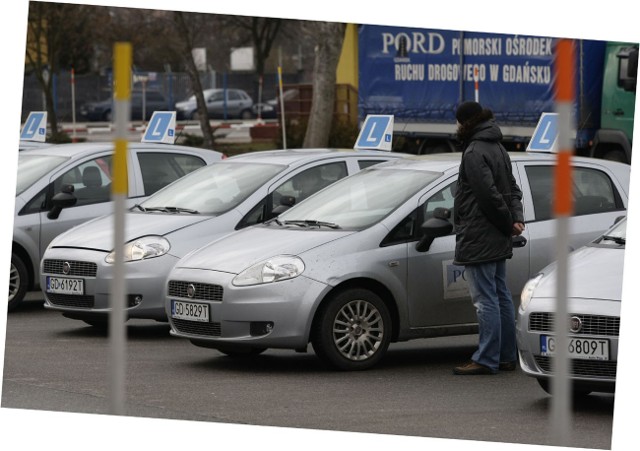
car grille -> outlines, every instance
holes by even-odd
[[[69,295],[61,294],[47,293],[46,296],[50,303],[55,305],[62,306],[80,308],[94,308],[94,296],[88,295]]]
[[[215,285],[199,283],[194,283],[179,281],[175,281],[171,280],[168,285],[168,295],[174,297],[187,298],[197,300],[204,300],[209,301],[222,302],[223,296],[223,289],[220,285]],[[189,285],[193,285],[195,289],[194,297],[189,297],[187,293],[187,289]]]
[[[575,316],[580,318],[582,322],[582,329],[576,335],[590,335],[619,336],[620,318],[618,317],[593,315],[571,314],[568,316]],[[554,326],[554,314],[546,312],[533,312],[529,318],[529,331],[536,332],[553,332]]]
[[[173,319],[173,327],[179,332],[194,335],[217,337],[221,336],[221,324],[218,322],[202,322],[179,319]]]
[[[68,276],[96,277],[97,269],[97,264],[90,262],[59,260],[54,260],[46,259],[43,264],[44,272],[50,274],[58,274]],[[66,274],[63,273],[63,266],[66,261],[70,266],[70,271]]]
[[[574,376],[601,378],[607,378],[616,379],[616,372],[617,362],[613,361],[581,360],[574,359],[570,361],[571,374]],[[535,356],[536,363],[542,371],[549,373],[552,372],[551,368],[552,362],[551,358],[546,356]]]

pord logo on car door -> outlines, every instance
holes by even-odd
[[[465,270],[464,266],[453,265],[453,260],[447,260],[442,262],[443,278],[443,299],[451,299],[469,297],[468,283],[465,276]]]

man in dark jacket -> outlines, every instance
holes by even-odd
[[[458,136],[464,147],[454,202],[454,222],[456,235],[455,264],[465,266],[465,274],[472,300],[477,312],[479,328],[479,347],[467,364],[454,368],[454,373],[463,375],[494,374],[499,370],[514,370],[516,363],[515,313],[511,294],[506,284],[506,259],[512,258],[512,236],[520,235],[524,229],[522,193],[514,178],[509,155],[501,144],[502,134],[490,110],[484,109],[476,102],[465,102],[457,108]]]

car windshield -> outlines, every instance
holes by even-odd
[[[45,155],[33,155],[26,152],[20,152],[18,159],[17,184],[16,195],[20,194],[46,175],[50,171],[60,165],[65,161],[69,159],[68,157]]]
[[[422,188],[440,177],[441,173],[435,172],[388,168],[382,169],[373,167],[337,182],[280,215],[277,220],[282,224],[291,224],[303,226],[324,225],[334,228],[361,230],[380,221]]]
[[[621,220],[614,226],[610,229],[598,240],[598,244],[607,245],[624,245],[626,242],[626,218]]]
[[[234,208],[275,175],[284,170],[287,166],[270,164],[218,162],[195,171],[171,184],[153,195],[140,205],[139,210],[156,211],[197,213],[204,214],[220,214]]]

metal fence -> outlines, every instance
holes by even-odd
[[[275,97],[278,83],[277,74],[264,74],[262,91],[259,90],[259,84],[257,76],[252,73],[227,73],[206,72],[201,74],[201,82],[203,89],[225,87],[243,89],[258,103],[258,93],[262,92],[262,101]],[[176,102],[186,99],[193,93],[191,81],[186,73],[164,72],[136,72],[134,76],[133,90],[142,89],[141,77],[146,77],[146,89],[160,92],[167,100],[167,109],[172,111]],[[82,104],[109,99],[112,94],[112,79],[111,74],[86,74],[84,75],[75,75],[75,88],[76,120],[80,120],[76,113]],[[56,113],[59,122],[72,122],[72,91],[71,74],[69,70],[53,76],[53,96]],[[45,111],[46,107],[42,89],[36,78],[35,73],[25,74],[24,80],[21,122],[24,122],[31,111]],[[300,74],[283,74],[283,82],[288,83],[303,83]]]

